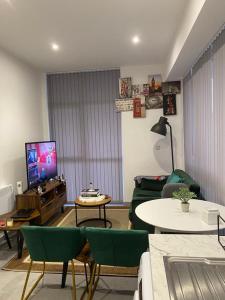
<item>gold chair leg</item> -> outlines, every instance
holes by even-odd
[[[96,278],[93,289],[92,294],[94,294],[95,290],[96,290],[99,279],[101,267],[101,265],[98,265],[97,277]]]
[[[21,300],[27,300],[35,288],[38,284],[41,279],[43,278],[45,271],[45,262],[43,262],[43,271],[42,273],[35,282],[31,288],[26,296],[25,297],[25,293],[28,282],[31,270],[33,261],[31,260],[27,274],[24,287],[23,290],[23,291],[22,295]]]
[[[32,266],[33,261],[31,259],[29,266],[26,277],[24,286],[21,298],[21,300],[25,299],[24,298],[24,294],[25,296],[26,289],[30,274]]]
[[[75,275],[75,269],[73,260],[71,260],[72,270],[72,296],[73,300],[76,300],[76,290]]]
[[[86,262],[84,264],[85,277],[86,283],[86,288],[88,288],[89,281],[88,283],[87,269]]]
[[[90,281],[90,279],[88,279],[88,276],[86,263],[85,261],[84,266],[85,274],[86,286],[83,292],[82,293],[81,298],[80,296],[80,300],[83,300],[86,293],[88,294],[88,290]],[[89,263],[91,264],[88,263],[90,269],[90,278],[91,276],[91,272],[93,263]]]
[[[97,265],[98,264],[94,264],[93,269],[91,276],[91,278],[89,286],[88,300],[92,300],[95,291],[99,280],[101,266],[99,264],[98,267],[97,275],[96,273]],[[96,279],[95,280],[95,275],[96,275]]]
[[[97,264],[94,263],[93,268],[91,274],[90,283],[89,281],[88,296],[88,300],[91,300],[92,298],[92,288],[94,281],[96,269]]]

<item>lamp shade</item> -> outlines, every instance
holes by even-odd
[[[161,135],[166,136],[167,132],[166,124],[168,124],[167,118],[163,117],[160,117],[159,121],[151,128],[151,131]]]

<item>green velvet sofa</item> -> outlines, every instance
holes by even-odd
[[[161,194],[164,187],[165,189],[165,185],[168,185],[172,183],[183,183],[187,185],[191,191],[195,192],[197,198],[201,198],[200,191],[200,187],[198,183],[194,181],[195,180],[184,171],[179,169],[177,169],[172,172],[170,176],[161,176],[153,178],[146,176],[139,176],[135,177],[135,186],[129,212],[129,219],[132,225],[132,229],[142,229],[147,230],[151,233],[154,233],[154,226],[146,224],[146,223],[139,219],[135,213],[135,210],[138,205],[146,201],[161,198]]]

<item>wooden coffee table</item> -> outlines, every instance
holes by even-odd
[[[3,231],[8,245],[10,249],[12,248],[11,245],[8,235],[7,231],[16,231],[17,237],[17,257],[20,258],[22,257],[22,253],[24,240],[23,236],[20,230],[23,225],[29,225],[31,221],[40,216],[40,212],[39,214],[38,210],[34,210],[30,217],[26,218],[14,219],[13,224],[12,226],[8,226],[0,227],[0,231]],[[6,220],[11,218],[11,216],[17,211],[13,211],[13,212],[8,213],[0,216],[0,219],[4,219]]]
[[[79,198],[77,198],[74,203],[75,203],[75,208],[76,226],[78,227],[82,224],[86,222],[91,220],[92,221],[96,220],[103,221],[104,223],[104,227],[107,228],[111,228],[112,226],[112,225],[111,221],[106,218],[106,204],[110,203],[112,199],[110,196],[106,195],[104,200],[100,201],[97,201],[93,199],[93,201],[86,201],[88,202],[80,201]],[[79,206],[88,208],[98,207],[99,209],[99,217],[97,218],[92,218],[86,219],[82,221],[78,222],[77,211],[77,207]],[[102,219],[101,212],[101,207],[103,210],[103,217]],[[107,225],[108,223],[108,227]]]

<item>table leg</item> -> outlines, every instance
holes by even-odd
[[[106,216],[105,204],[104,206],[103,204],[104,217],[104,221],[105,229],[107,227]]]
[[[69,261],[63,263],[63,270],[62,277],[61,288],[65,288],[66,280],[67,273],[68,267],[68,262]]]
[[[99,219],[101,219],[101,206],[99,206]]]
[[[8,236],[8,234],[6,230],[4,230],[4,235],[8,245],[9,249],[11,249],[12,248],[10,240]]]
[[[75,203],[75,215],[76,227],[78,223],[77,220],[77,205]]]
[[[22,253],[23,249],[24,238],[21,231],[19,230],[17,230],[17,246],[18,256],[17,254],[18,259],[22,257]]]

